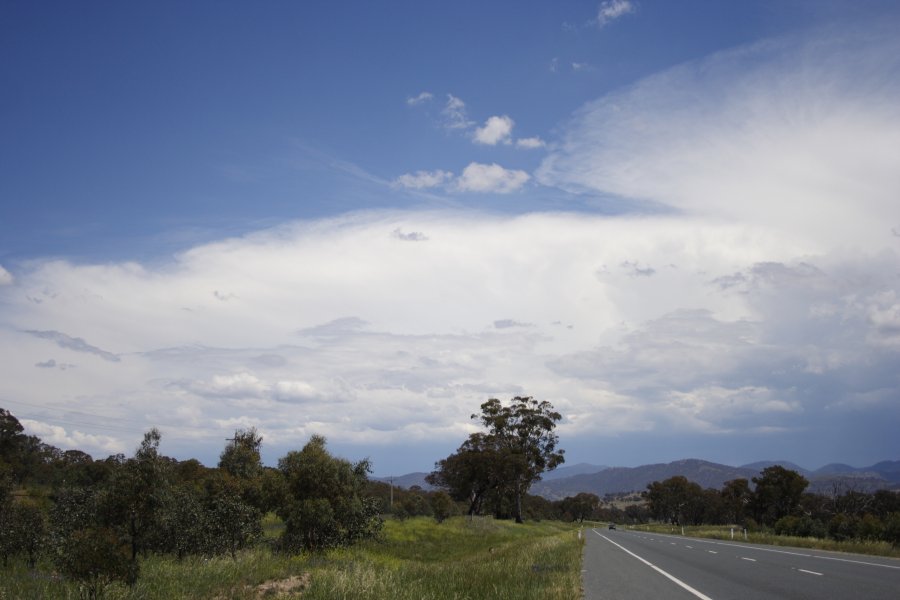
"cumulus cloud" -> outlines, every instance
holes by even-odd
[[[443,170],[425,171],[421,170],[414,173],[410,173],[404,174],[396,178],[393,183],[395,186],[400,187],[419,190],[437,187],[443,185],[453,177],[453,173]]]
[[[519,190],[531,177],[523,170],[509,170],[495,163],[489,165],[472,162],[466,167],[456,181],[456,186],[459,191],[486,193],[490,192],[499,193],[509,193]]]
[[[634,3],[629,0],[606,0],[600,4],[597,14],[596,23],[598,27],[604,27],[613,21],[631,13],[635,12],[636,8]]]
[[[515,215],[446,211],[385,211],[298,222],[203,244],[156,263],[74,264],[64,260],[33,260],[0,290],[0,396],[33,405],[87,405],[97,414],[117,414],[132,423],[160,426],[169,438],[189,440],[181,457],[199,455],[214,463],[233,427],[256,425],[274,452],[300,447],[312,432],[376,460],[401,439],[407,459],[396,469],[425,470],[444,454],[418,451],[427,447],[452,451],[474,426],[468,417],[485,398],[526,394],[551,401],[564,416],[559,431],[567,446],[591,450],[605,437],[621,443],[626,433],[691,440],[763,436],[762,449],[793,447],[795,460],[842,461],[864,435],[873,461],[896,456],[900,351],[900,253],[897,246],[900,129],[897,40],[875,27],[864,36],[767,42],[666,71],[586,106],[564,126],[537,175],[544,184],[622,203],[618,215],[542,213]],[[440,176],[448,190],[504,193],[524,187],[530,175],[493,164],[471,163],[458,178]],[[105,448],[133,448],[140,434],[81,427],[83,438],[43,417],[32,421],[51,444]],[[48,368],[51,343],[58,365],[78,352],[78,369]]]
[[[61,426],[24,418],[19,421],[29,434],[37,436],[45,443],[58,447],[70,449],[79,449],[98,456],[104,456],[124,452],[127,448],[121,441],[111,436],[91,434],[76,430],[68,430]]]
[[[486,398],[528,394],[551,400],[566,417],[559,431],[571,441],[624,432],[726,432],[815,430],[819,420],[845,419],[848,410],[862,419],[876,410],[896,416],[896,408],[873,400],[896,388],[898,290],[895,276],[900,264],[897,252],[816,253],[816,245],[757,226],[680,216],[610,217],[580,214],[535,214],[516,217],[453,212],[402,212],[347,215],[337,219],[303,222],[197,246],[164,265],[74,264],[58,261],[35,262],[0,292],[0,396],[38,404],[50,397],[62,405],[89,402],[98,415],[110,410],[135,423],[161,427],[168,441],[184,440],[187,455],[204,455],[213,463],[234,426],[256,425],[276,454],[319,432],[338,445],[360,445],[362,454],[376,458],[402,435],[405,444],[443,443],[451,451],[473,426],[467,416]],[[46,368],[48,340],[74,352],[123,347],[127,360],[85,361],[76,369]],[[81,428],[90,435],[105,435],[128,449],[137,443],[140,424],[123,434]],[[91,332],[91,344],[57,333],[75,328]],[[209,290],[230,289],[241,301],[220,302]],[[428,243],[397,243],[399,239],[417,237],[427,230]],[[68,431],[53,435],[77,447]],[[422,470],[439,457],[426,456]]]
[[[491,146],[501,143],[507,144],[511,143],[511,136],[514,122],[509,116],[504,115],[500,116],[490,116],[483,126],[478,128],[474,131],[473,138],[476,143]]]
[[[13,283],[13,278],[11,274],[0,264],[0,286],[7,285]]]

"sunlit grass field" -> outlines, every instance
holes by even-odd
[[[438,524],[426,518],[387,522],[381,539],[321,554],[307,554],[290,557],[271,552],[265,545],[238,555],[237,561],[227,558],[177,560],[166,557],[149,557],[141,562],[140,579],[132,589],[118,584],[108,587],[106,599],[240,599],[263,598],[348,599],[500,599],[571,600],[580,598],[581,543],[576,526],[555,522],[528,523],[523,525],[489,519],[470,520],[460,517]],[[78,587],[55,577],[48,565],[40,565],[34,573],[18,563],[0,571],[0,599],[41,598],[79,598]]]

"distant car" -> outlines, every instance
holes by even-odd
[[[616,530],[616,525],[614,523],[610,523],[608,528],[610,529],[608,530]]]

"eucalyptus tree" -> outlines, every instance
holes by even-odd
[[[472,419],[478,419],[488,431],[471,434],[455,453],[437,463],[428,478],[429,483],[446,489],[455,500],[469,500],[469,515],[479,511],[484,500],[489,497],[500,507],[508,498],[512,504],[512,512],[517,523],[522,523],[522,500],[534,482],[538,481],[543,473],[553,469],[564,462],[564,450],[558,448],[558,438],[554,430],[561,416],[548,401],[536,401],[531,397],[514,397],[508,406],[495,399],[491,399],[481,405],[481,413],[472,415]]]

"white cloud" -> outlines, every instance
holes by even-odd
[[[434,98],[432,93],[424,91],[414,97],[408,97],[406,101],[409,106],[416,106],[424,103]]]
[[[19,420],[29,435],[35,435],[48,444],[68,449],[78,449],[95,455],[104,457],[108,455],[125,452],[126,448],[122,441],[111,436],[88,434],[78,430],[68,430],[63,427],[35,420],[23,418]]]
[[[859,39],[766,43],[667,71],[581,109],[538,171],[542,183],[622,202],[622,214],[531,214],[515,216],[470,212],[370,212],[296,223],[196,246],[166,262],[76,264],[63,260],[32,261],[0,288],[0,397],[49,409],[30,426],[50,443],[105,452],[135,447],[142,429],[159,425],[168,440],[187,440],[179,457],[199,456],[213,463],[234,426],[256,425],[277,451],[299,447],[311,433],[324,433],[334,445],[366,444],[358,453],[378,457],[381,448],[404,447],[408,470],[424,470],[442,456],[417,451],[431,443],[453,450],[473,427],[468,417],[487,398],[527,394],[552,401],[567,417],[560,429],[564,447],[630,432],[703,436],[764,435],[828,461],[863,437],[887,457],[896,455],[897,369],[900,357],[900,246],[892,229],[900,224],[900,145],[899,42],[876,28]],[[461,191],[510,192],[526,185],[528,173],[472,162],[457,179],[444,172],[420,172],[422,181]],[[114,415],[74,433],[50,417],[73,404],[96,415]],[[108,432],[125,421],[129,430]]]
[[[511,141],[511,135],[514,125],[514,121],[509,117],[504,115],[502,116],[493,116],[488,119],[482,127],[476,129],[474,133],[473,138],[476,143],[487,145],[496,145],[499,143],[509,144]]]
[[[573,214],[535,214],[516,217],[452,212],[401,212],[348,215],[337,219],[303,222],[195,247],[167,264],[73,264],[62,261],[34,262],[0,293],[0,397],[34,405],[79,406],[96,415],[113,414],[130,423],[128,431],[109,433],[110,421],[97,419],[98,429],[78,426],[91,440],[53,429],[51,443],[93,449],[134,448],[142,430],[158,425],[168,446],[182,443],[182,457],[199,456],[213,463],[234,426],[257,425],[274,453],[297,447],[312,433],[326,434],[333,444],[366,444],[361,453],[375,456],[400,438],[455,447],[473,426],[467,417],[487,398],[527,394],[553,401],[570,419],[559,429],[567,443],[599,424],[604,435],[646,431],[733,432],[809,428],[838,409],[867,414],[856,399],[896,388],[898,252],[816,254],[816,244],[757,225],[681,216],[631,218]],[[90,331],[89,343],[70,336],[37,336],[25,332]],[[115,349],[121,361],[104,360],[88,349]],[[209,290],[226,289],[238,299],[222,303]],[[78,363],[78,369],[43,368],[52,354],[55,365]],[[417,468],[424,469],[441,456],[423,455]],[[422,239],[426,230],[428,243],[398,243],[398,239]],[[32,419],[65,428],[48,417]]]
[[[472,162],[468,165],[456,181],[456,186],[459,191],[468,192],[491,193],[509,193],[519,190],[531,177],[524,171],[506,169],[495,163],[489,165]]]
[[[539,137],[530,137],[528,138],[521,138],[516,141],[516,147],[524,149],[535,149],[545,147],[546,143]]]
[[[454,176],[451,172],[441,170],[427,171],[421,170],[414,173],[409,173],[401,175],[394,180],[393,185],[409,189],[427,189],[443,185]]]
[[[445,127],[452,130],[457,129],[468,129],[475,124],[468,117],[465,103],[460,99],[448,93],[446,104],[442,111],[443,123]]]
[[[596,22],[598,27],[603,27],[611,22],[628,14],[635,12],[636,8],[634,3],[629,0],[606,0],[599,5]]]
[[[14,280],[11,274],[0,264],[0,286],[12,284]]]
[[[663,72],[583,107],[565,129],[564,139],[535,174],[540,183],[668,206],[685,213],[765,225],[818,242],[820,249],[841,244],[882,245],[891,235],[890,228],[900,220],[897,192],[900,184],[900,112],[900,40],[887,26],[835,37],[799,38],[768,42],[720,54]]]

